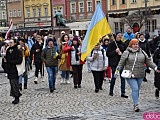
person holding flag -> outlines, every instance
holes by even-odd
[[[125,50],[126,49],[125,45],[126,44],[121,41],[122,37],[122,33],[119,31],[117,31],[115,35],[115,40],[113,42],[109,43],[107,51],[108,61],[109,59],[109,65],[111,68],[112,72],[112,76],[110,86],[110,90],[109,95],[112,96],[113,96],[113,92],[116,78],[114,75],[114,74],[116,70],[116,68],[120,60],[122,54]],[[127,98],[129,97],[125,95],[125,79],[121,77],[121,97]],[[120,72],[121,74],[121,71]]]

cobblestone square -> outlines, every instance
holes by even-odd
[[[94,85],[93,80],[92,73],[88,73],[86,65],[84,65],[83,69],[83,73],[82,88],[78,89],[74,89],[73,84],[72,78],[70,78],[71,84],[60,84],[60,80],[61,80],[59,75],[57,76],[56,85],[56,90],[52,93],[49,92],[47,76],[45,72],[45,82],[41,82],[41,79],[38,80],[38,84],[34,84],[33,79],[34,81],[34,68],[29,73],[29,80],[28,89],[22,90],[22,94],[23,94],[20,98],[20,103],[17,105],[10,104],[13,98],[9,96],[10,87],[9,84],[9,80],[6,78],[4,73],[0,73],[0,119],[3,120],[62,120],[142,120],[143,113],[148,112],[160,112],[160,101],[154,97],[154,93],[155,89],[153,85],[153,79],[154,77],[153,72],[147,75],[148,82],[143,82],[140,93],[140,104],[139,104],[141,111],[137,113],[134,112],[132,104],[131,95],[131,90],[126,82],[126,94],[130,96],[128,99],[120,97],[120,80],[117,78],[113,97],[109,96],[109,81],[104,81],[103,90],[98,93],[94,93]]]

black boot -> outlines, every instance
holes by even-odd
[[[11,102],[13,103],[11,104],[18,104],[19,102],[19,97],[15,97],[15,100]]]
[[[19,84],[19,90],[22,91],[22,84]]]
[[[24,89],[27,89],[27,84],[24,84]]]
[[[145,76],[143,80],[145,82],[147,82],[147,80]]]
[[[158,100],[159,96],[159,90],[157,88],[155,92],[155,96]]]
[[[122,95],[121,93],[121,97],[126,98],[128,98],[128,96],[123,93]]]

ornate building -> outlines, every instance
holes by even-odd
[[[8,16],[7,14],[8,20],[8,24],[9,22],[12,18],[13,24],[14,29],[20,28],[24,26],[24,16],[23,12],[24,14],[23,9],[23,0],[7,0],[7,10]]]
[[[34,30],[41,29],[43,28],[44,30],[46,26],[47,27],[51,26],[51,11],[50,0],[24,0],[24,12],[25,10],[24,14],[25,20],[24,19],[25,23],[25,27],[28,28],[26,27],[31,28],[28,30]]]
[[[145,0],[108,0],[108,20],[112,30],[114,33],[116,30],[120,30],[124,33],[128,26],[129,28],[128,24],[127,24],[123,22],[124,18],[125,18],[129,15],[130,15],[139,11],[139,12],[144,15],[141,16],[147,17],[147,22],[146,24],[147,28],[145,28],[145,26],[144,19],[142,22],[144,23],[140,31],[143,32],[146,30],[147,30],[151,33],[149,34],[155,34],[155,30],[156,31],[160,29],[160,24],[158,24],[160,21],[160,1],[158,0],[147,0],[147,7],[145,7]],[[136,25],[140,26],[139,22],[138,25],[135,18],[135,22],[134,23],[134,19],[131,19],[133,22],[132,28],[136,23]],[[147,9],[147,14],[145,14],[145,12]]]
[[[66,19],[67,19],[69,23],[67,24],[70,28],[71,29],[71,33],[76,34],[82,36],[86,35],[85,34],[91,19],[94,12],[96,8],[96,6],[99,2],[100,3],[105,14],[107,15],[107,0],[66,0]]]

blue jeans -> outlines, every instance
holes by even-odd
[[[126,79],[128,83],[131,88],[132,92],[132,98],[134,105],[137,105],[138,103],[139,93],[142,81],[143,81],[143,78],[132,78],[128,79],[129,78]]]
[[[48,75],[49,87],[50,89],[55,87],[55,83],[56,75],[57,66],[53,66],[51,67],[46,67]]]
[[[116,67],[111,67],[112,72],[112,76],[110,86],[110,93],[113,93],[115,83],[116,79],[114,76],[116,69]],[[125,94],[125,79],[124,78],[120,76],[121,82],[121,94]],[[122,69],[120,72],[121,75],[122,71]]]
[[[68,80],[69,80],[70,71],[62,71],[62,78]]]
[[[19,84],[22,84],[22,75],[24,77],[24,84],[27,84],[28,80],[28,74],[26,70],[23,74],[19,76]]]

